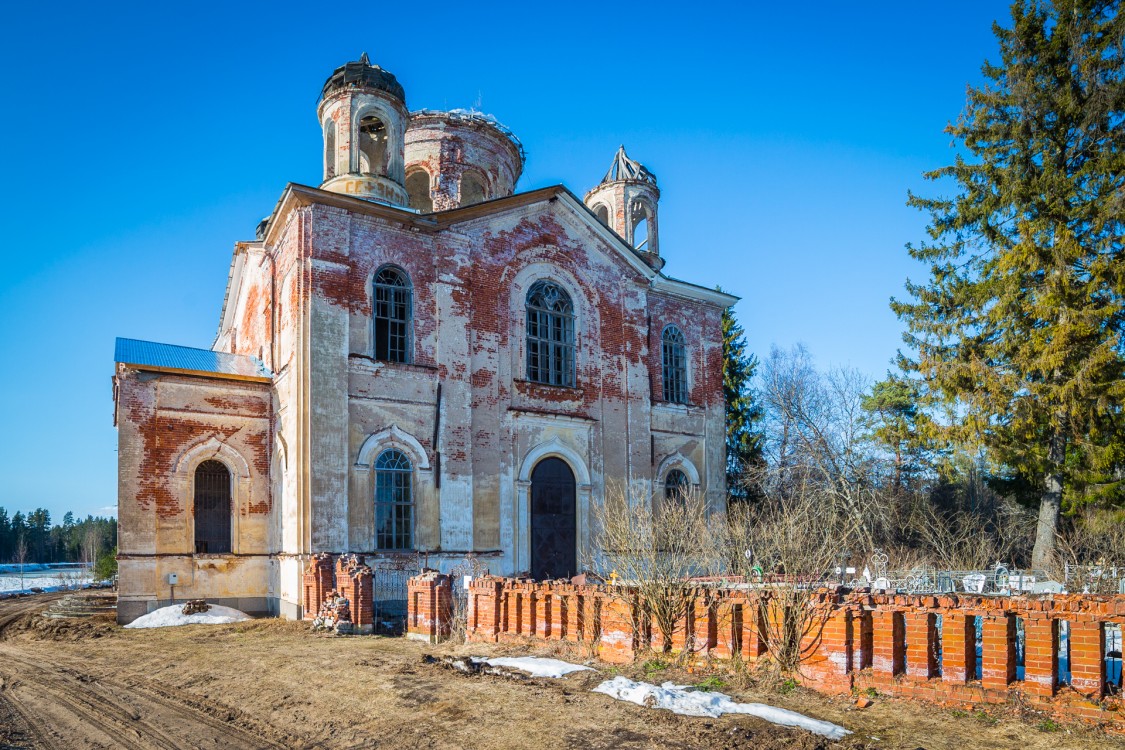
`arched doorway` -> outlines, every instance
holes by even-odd
[[[537,580],[567,578],[577,574],[576,543],[577,539],[576,510],[576,484],[574,474],[565,461],[555,457],[548,457],[536,464],[531,474],[530,527],[531,576]]]

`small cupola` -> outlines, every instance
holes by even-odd
[[[604,224],[615,231],[654,269],[658,270],[665,264],[659,253],[658,220],[657,210],[660,193],[655,175],[642,164],[627,155],[625,148],[621,145],[614,156],[609,169],[599,184],[586,194],[584,202]]]
[[[324,165],[322,189],[397,206],[407,206],[404,158],[405,134],[409,121],[404,89],[393,74],[370,62],[364,52],[360,58],[337,68],[323,85],[317,112],[324,136]]]

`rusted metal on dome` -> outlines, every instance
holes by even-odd
[[[394,75],[378,66],[371,63],[365,51],[358,60],[350,62],[337,68],[324,84],[321,94],[321,100],[339,90],[351,87],[371,88],[385,92],[397,98],[405,105],[405,90]]]

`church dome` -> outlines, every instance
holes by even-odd
[[[351,87],[376,89],[387,93],[405,104],[405,91],[394,75],[378,66],[371,64],[365,51],[358,61],[349,62],[335,70],[325,83],[322,90],[321,98],[326,98],[333,93]]]

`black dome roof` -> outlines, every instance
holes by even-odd
[[[372,88],[383,91],[397,98],[405,105],[405,91],[394,75],[378,66],[371,64],[365,51],[358,61],[349,62],[335,70],[325,83],[323,87],[321,97],[326,97],[339,90],[354,86],[359,87]]]

